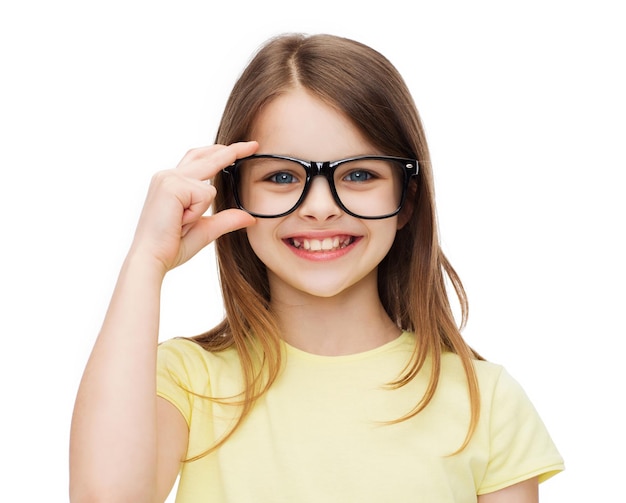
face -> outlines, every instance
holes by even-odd
[[[376,220],[365,220],[352,217],[341,210],[333,199],[328,183],[322,176],[316,176],[305,199],[293,213],[281,218],[258,219],[255,225],[247,229],[248,239],[254,251],[267,268],[272,301],[283,299],[294,300],[302,296],[331,297],[349,294],[355,287],[368,288],[377,293],[377,267],[392,245],[398,226],[398,217]],[[284,155],[312,161],[330,161],[368,154],[385,154],[373,148],[347,118],[304,90],[294,89],[271,101],[262,111],[256,121],[250,138],[259,141],[259,153]]]

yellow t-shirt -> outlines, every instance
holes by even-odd
[[[563,461],[527,395],[501,366],[479,360],[475,363],[481,391],[481,415],[475,435],[462,453],[450,456],[462,445],[469,423],[469,404],[466,380],[459,358],[453,354],[443,354],[441,379],[435,397],[425,410],[409,420],[391,425],[382,422],[399,418],[412,409],[423,395],[428,378],[428,368],[404,387],[392,391],[384,385],[395,379],[409,359],[415,343],[414,334],[404,332],[401,337],[379,348],[354,355],[330,357],[312,355],[285,345],[286,365],[278,380],[256,404],[248,418],[222,448],[198,460],[182,464],[177,503],[213,502],[254,503],[438,502],[475,502],[477,494],[489,493],[538,475],[541,482],[563,469]],[[212,401],[201,396],[228,397],[239,393],[242,381],[237,354],[232,350],[211,354],[189,340],[173,339],[160,345],[158,363],[158,394],[173,403],[184,416],[190,429],[188,457],[202,453],[229,428],[237,408]]]

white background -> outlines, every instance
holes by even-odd
[[[403,73],[421,111],[433,155],[443,246],[469,292],[471,311],[466,337],[486,358],[504,364],[525,388],[542,415],[566,461],[567,470],[542,486],[543,501],[618,501],[623,495],[626,415],[624,411],[624,229],[625,113],[625,20],[617,1],[416,1],[388,1],[241,2],[111,0],[107,2],[43,1],[4,2],[0,8],[0,264],[1,404],[0,450],[3,461],[0,491],[1,501],[67,501],[69,427],[75,393],[153,172],[174,166],[188,148],[211,143],[228,91],[254,50],[268,37],[285,31],[328,32],[363,41],[384,53]],[[222,311],[210,248],[165,279],[161,339],[201,332],[220,320]]]

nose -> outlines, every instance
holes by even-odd
[[[325,221],[338,216],[342,211],[333,197],[328,181],[324,176],[315,176],[311,181],[311,185],[305,198],[301,205],[297,210],[300,216],[321,221]]]

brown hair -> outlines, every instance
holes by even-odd
[[[415,104],[401,76],[387,59],[371,48],[355,41],[329,35],[306,36],[296,34],[280,36],[269,41],[257,53],[237,81],[227,102],[216,139],[217,143],[226,144],[247,140],[259,111],[274,98],[294,87],[301,87],[347,116],[371,144],[385,154],[418,159],[420,166],[417,182],[410,190],[412,212],[407,223],[398,231],[391,249],[379,266],[378,277],[380,298],[388,314],[402,329],[415,332],[418,341],[411,361],[390,386],[400,388],[420,372],[429,356],[432,362],[429,384],[423,397],[408,414],[397,421],[413,417],[426,407],[433,397],[439,382],[442,352],[450,351],[459,355],[466,373],[471,406],[471,418],[466,438],[459,451],[467,445],[476,427],[480,410],[478,385],[472,360],[480,358],[466,343],[459,332],[467,320],[467,299],[459,278],[443,254],[439,244],[430,158],[424,133]],[[226,313],[225,319],[212,330],[193,339],[208,351],[218,351],[235,346],[239,354],[246,386],[238,403],[243,407],[237,427],[249,412],[255,400],[269,388],[279,374],[282,362],[279,333],[276,322],[269,308],[270,294],[265,267],[252,251],[244,230],[220,236],[215,244]],[[219,174],[214,182],[218,192],[214,211],[234,206],[232,192]],[[453,286],[460,302],[462,317],[460,327],[456,325],[445,286],[446,274]],[[222,444],[229,434],[210,450]]]

